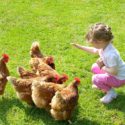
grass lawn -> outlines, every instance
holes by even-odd
[[[73,115],[72,119],[73,125],[125,125],[125,87],[122,87],[116,90],[119,94],[119,97],[109,105],[104,105],[99,102],[99,100],[103,95],[102,91],[93,90],[91,87],[91,77],[92,75],[90,71],[91,66],[98,57],[91,55],[71,47],[70,42],[76,41],[80,44],[87,45],[85,42],[84,36],[89,26],[97,22],[103,22],[111,26],[115,36],[114,43],[117,49],[119,50],[122,57],[125,61],[125,0],[58,0],[0,0],[0,54],[4,53],[8,53],[10,56],[10,61],[8,64],[9,69],[12,76],[18,76],[16,72],[17,66],[23,66],[29,70],[29,66],[28,62],[30,58],[29,54],[29,50],[32,42],[36,40],[40,41],[41,49],[45,54],[54,56],[57,69],[60,73],[67,73],[70,77],[69,82],[68,80],[67,85],[73,78],[77,76],[81,78],[81,84],[79,88],[79,94],[80,96],[78,105]],[[0,125],[67,125],[68,123],[64,121],[55,121],[48,113],[43,110],[27,106],[28,105],[19,101],[11,84],[8,83],[4,96],[0,98]]]

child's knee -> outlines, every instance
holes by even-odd
[[[97,84],[98,82],[97,75],[93,75],[92,78],[92,82],[93,84]]]
[[[100,84],[105,83],[107,78],[106,79],[106,74],[96,74],[92,76],[92,82],[95,84]]]
[[[97,74],[97,73],[99,69],[98,65],[96,64],[98,63],[94,63],[91,68],[91,72],[95,74]]]

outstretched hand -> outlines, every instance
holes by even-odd
[[[77,44],[73,43],[71,43],[69,44],[75,47],[77,47]]]

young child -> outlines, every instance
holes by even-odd
[[[92,70],[93,74],[92,81],[93,83],[92,88],[96,88],[100,89],[106,93],[106,95],[99,100],[103,103],[109,103],[118,96],[117,95],[117,94],[113,88],[116,88],[121,86],[125,84],[125,64],[121,58],[119,53],[112,44],[113,36],[112,32],[110,27],[102,23],[97,23],[99,24],[96,24],[91,27],[86,35],[86,40],[90,43],[91,43],[93,47],[89,47],[83,46],[73,43],[70,43],[75,47],[90,53],[94,54],[98,54],[100,58],[97,61],[97,62],[92,65]]]

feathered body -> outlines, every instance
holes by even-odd
[[[20,77],[20,78],[24,79],[28,79],[37,77],[39,76],[35,73],[27,70],[22,67],[18,67],[17,71]]]
[[[5,88],[5,87],[7,83],[7,78],[5,77],[9,76],[9,71],[6,65],[7,61],[8,63],[9,57],[7,54],[3,54],[1,59],[0,60],[0,95],[3,95]]]
[[[50,75],[53,76],[58,75],[59,76],[59,80],[58,83],[61,84],[67,80],[68,79],[67,75],[61,75],[55,70],[45,63],[41,61],[40,63],[36,58],[32,59],[35,61],[31,62],[30,62],[32,69],[37,75],[41,76],[41,77]]]
[[[30,61],[30,65],[32,69],[33,72],[42,77],[45,76],[51,75],[52,76],[58,75],[60,77],[58,81],[59,84],[61,84],[67,80],[68,79],[67,75],[61,75],[55,70],[55,66],[53,57],[51,56],[45,56],[41,53],[39,44],[38,42],[34,42],[31,47],[30,54],[31,52],[31,57],[32,57]]]
[[[55,69],[55,67],[54,60],[52,56],[44,56],[40,50],[40,46],[38,42],[33,42],[33,44],[31,46],[30,52],[31,58],[30,62],[35,63],[36,63],[36,59],[38,62],[43,62],[47,64],[54,69]]]
[[[47,110],[50,109],[50,103],[52,98],[55,94],[56,91],[59,91],[63,89],[64,87],[64,85],[57,84],[50,82],[41,82],[35,81],[35,83],[33,83],[32,88],[32,98],[35,104],[38,108],[43,108]]]
[[[16,91],[16,93],[19,99],[25,102],[30,105],[34,104],[33,103],[31,96],[32,94],[31,88],[33,80],[31,79],[18,79],[14,77],[9,76],[8,78],[7,76],[8,81],[10,81],[13,85],[13,86]]]
[[[77,77],[70,85],[60,91],[57,91],[51,102],[51,109],[50,111],[52,116],[57,120],[69,120],[71,118],[72,112],[77,104],[79,95],[78,94],[78,86],[80,82],[80,81]]]
[[[7,76],[8,81],[10,81],[13,85],[16,91],[17,95],[18,96],[20,100],[25,101],[27,104],[32,105],[33,103],[31,95],[32,95],[32,91],[31,88],[33,84],[34,80],[40,82],[42,81],[43,82],[55,81],[58,80],[57,78],[52,76],[46,77],[37,77],[33,78],[35,77],[27,79],[17,78],[9,76],[8,78]]]

